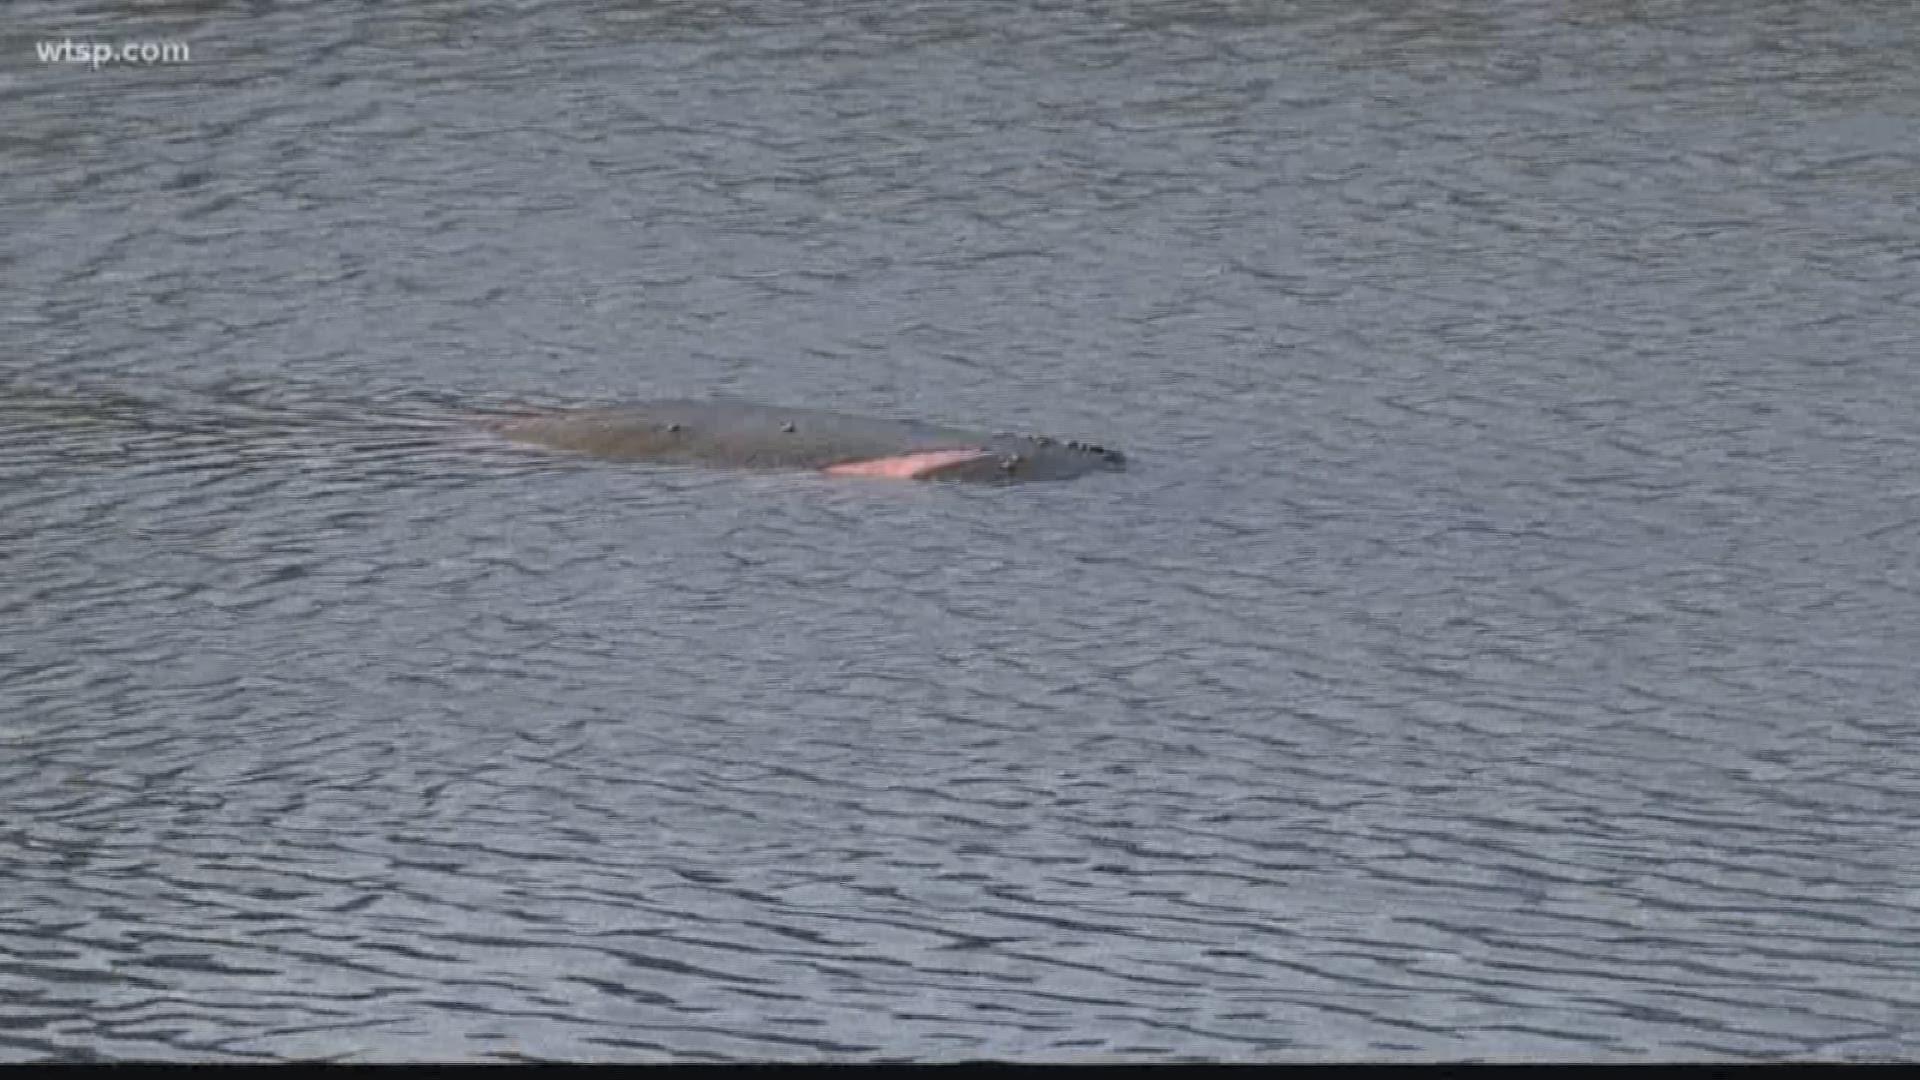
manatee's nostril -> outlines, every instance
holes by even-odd
[[[678,433],[681,429],[681,425],[676,422],[666,424],[666,431],[670,433]]]
[[[1006,456],[1002,459],[1000,464],[1002,471],[1011,472],[1015,471],[1021,462],[1021,456],[1016,454]]]
[[[796,430],[796,426],[792,421],[782,422],[781,428],[782,432],[791,433]]]

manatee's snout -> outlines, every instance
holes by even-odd
[[[1037,463],[1051,470],[1069,473],[1081,473],[1093,470],[1124,471],[1128,465],[1125,453],[1092,443],[1074,440],[1058,443],[1048,439],[1036,439],[1038,447],[1035,457]]]
[[[1097,471],[1125,471],[1128,460],[1123,453],[1090,443],[1058,440],[1043,436],[1003,434],[984,443],[974,455],[943,462],[916,474],[917,478],[995,482],[1069,479]]]

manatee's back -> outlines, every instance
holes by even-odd
[[[615,408],[583,410],[496,422],[493,428],[508,438],[613,460],[716,465],[746,468],[821,468],[840,463],[922,450],[979,445],[983,437],[964,431],[916,422],[852,416],[821,411],[721,401],[653,401]]]

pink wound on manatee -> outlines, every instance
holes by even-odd
[[[862,476],[907,479],[921,478],[942,468],[990,456],[990,452],[980,447],[923,451],[888,457],[849,462],[827,467],[823,472],[837,476]]]

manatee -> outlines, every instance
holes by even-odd
[[[836,476],[991,482],[1067,479],[1098,471],[1120,471],[1126,467],[1125,454],[1089,443],[1007,433],[987,433],[918,421],[857,416],[826,411],[729,401],[664,400],[607,408],[576,409],[491,421],[488,426],[507,439],[614,461],[717,466],[750,469],[813,470]]]

